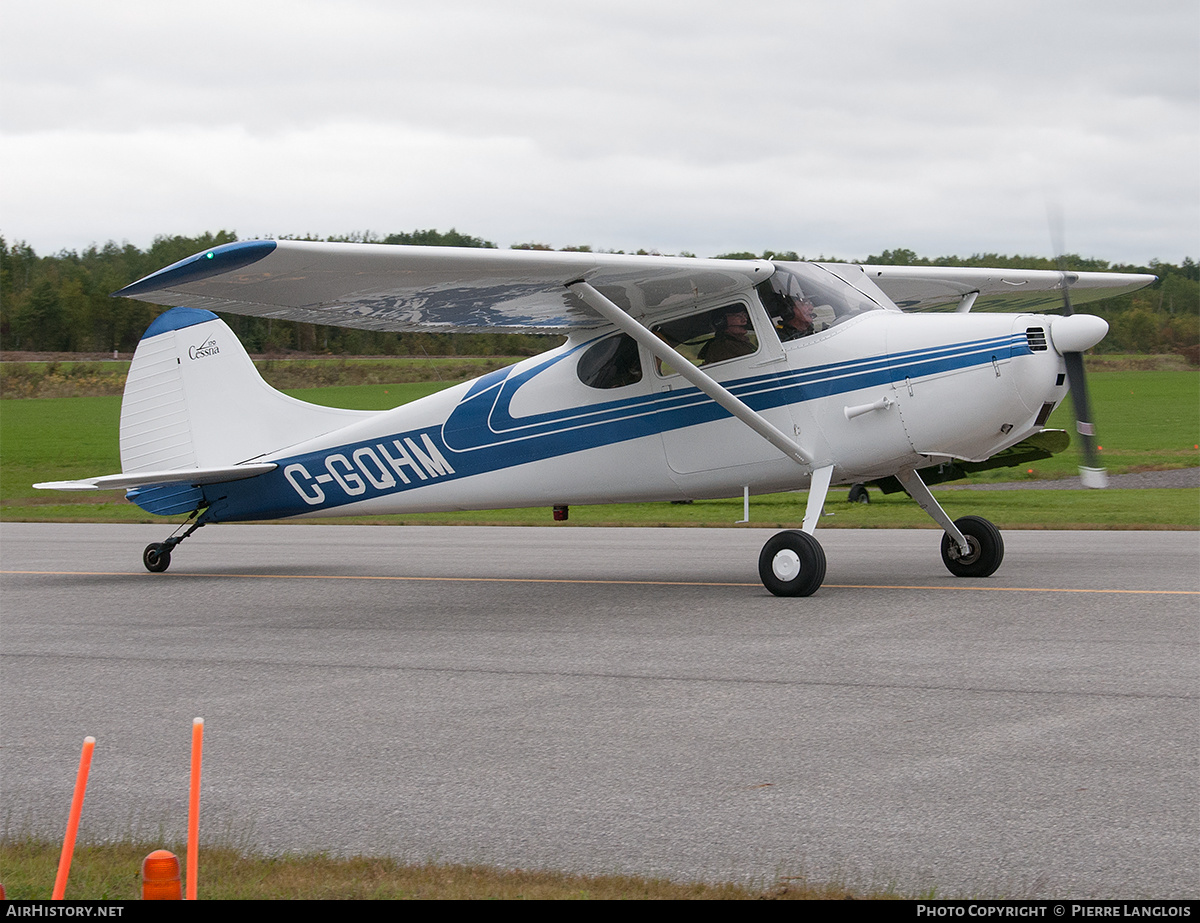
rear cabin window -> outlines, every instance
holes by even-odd
[[[625,334],[605,338],[590,347],[580,357],[577,367],[578,376],[584,384],[597,389],[614,389],[637,383],[643,377],[637,342]]]

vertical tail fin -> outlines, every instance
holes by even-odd
[[[240,342],[226,324],[210,311],[176,307],[160,315],[148,328],[138,346],[128,375],[121,409],[120,454],[124,473],[221,466],[241,463],[344,426],[371,414],[312,405],[289,397],[270,387],[261,377]]]

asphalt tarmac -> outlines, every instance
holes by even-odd
[[[691,878],[769,881],[782,874],[942,895],[1196,898],[1200,893],[1200,542],[1196,532],[1008,532],[1004,566],[987,581],[955,580],[941,566],[937,531],[818,531],[830,562],[825,585],[812,599],[774,599],[757,584],[756,554],[770,533],[762,530],[261,526],[205,528],[179,548],[166,575],[141,570],[141,547],[166,536],[164,526],[4,524],[0,527],[0,817],[5,835],[62,836],[83,736],[98,738],[80,836],[181,839],[185,830],[191,718],[205,717],[202,837],[261,852],[314,851]]]

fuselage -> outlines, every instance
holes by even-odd
[[[596,356],[616,333],[579,333],[553,351],[258,458],[279,464],[270,474],[204,489],[208,522],[300,516],[351,515],[721,497],[806,488],[813,468],[833,465],[833,484],[864,481],[951,458],[982,460],[1038,431],[1066,393],[1062,360],[1048,336],[1052,319],[1042,315],[904,314],[893,309],[852,313],[798,339],[781,339],[776,320],[751,290],[742,301],[753,323],[754,352],[708,365],[705,371],[803,446],[815,460],[808,468],[786,456],[641,348],[623,378],[595,374]]]

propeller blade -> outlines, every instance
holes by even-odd
[[[1063,351],[1062,355],[1066,366],[1067,380],[1073,401],[1077,430],[1080,439],[1082,462],[1079,469],[1083,486],[1087,488],[1106,488],[1108,483],[1106,470],[1100,463],[1095,436],[1095,426],[1086,381],[1083,353],[1079,351]],[[1063,317],[1070,317],[1073,313],[1069,292],[1069,280],[1067,272],[1062,271]]]
[[[1095,434],[1095,428],[1086,381],[1082,349],[1067,350],[1057,347],[1065,362],[1068,386],[1073,400],[1077,430],[1080,440],[1082,460],[1079,471],[1085,488],[1104,488],[1108,485],[1107,472],[1100,464]],[[1071,277],[1065,266],[1065,240],[1063,210],[1058,204],[1047,201],[1047,215],[1051,238],[1062,281],[1063,317],[1071,317],[1073,313],[1069,291]],[[1087,328],[1072,327],[1073,337],[1064,335],[1059,338],[1065,343],[1076,338],[1076,345],[1091,341],[1096,342],[1103,336],[1102,332],[1093,340],[1086,332]]]
[[[1076,427],[1080,440],[1083,464],[1079,468],[1084,487],[1093,488],[1102,488],[1107,486],[1107,471],[1101,466],[1096,446],[1095,431],[1084,369],[1083,356],[1081,352],[1070,352],[1062,354],[1066,365],[1069,388],[1073,400],[1076,422]]]

